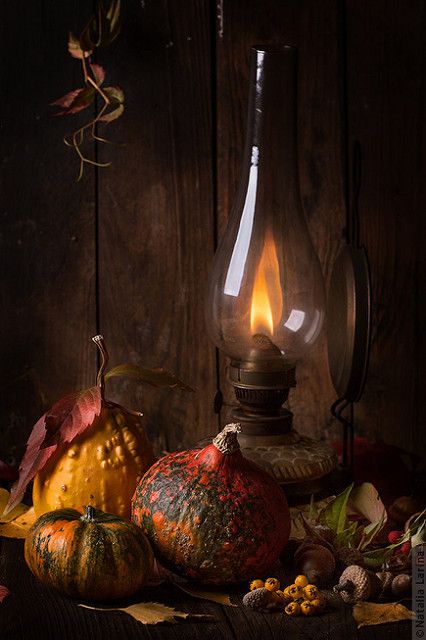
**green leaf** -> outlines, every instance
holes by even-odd
[[[349,547],[354,548],[356,545],[356,540],[358,531],[360,528],[358,522],[352,521],[347,528],[337,534],[335,541],[335,546],[340,547]]]
[[[139,380],[139,381],[155,387],[166,387],[175,388],[186,391],[195,391],[192,388],[177,378],[174,374],[167,371],[162,368],[156,368],[152,369],[140,367],[137,365],[131,363],[118,365],[106,373],[105,379],[107,380],[113,377],[128,377]]]
[[[103,89],[104,92],[110,100],[114,103],[123,104],[125,98],[123,90],[118,86],[111,86]]]
[[[359,547],[360,551],[364,549],[373,542],[375,538],[382,529],[385,524],[387,517],[386,511],[384,511],[378,521],[372,522],[364,528],[361,543]]]
[[[121,116],[124,111],[124,105],[120,104],[114,109],[105,114],[99,118],[99,121],[108,123],[113,121],[117,119]]]
[[[353,482],[340,494],[330,502],[320,514],[319,519],[320,523],[329,527],[338,534],[344,532],[347,527],[347,521],[346,510],[349,497],[354,485]]]
[[[81,46],[78,38],[71,32],[69,32],[68,46],[68,50],[71,56],[75,58],[80,59],[86,58],[90,56],[93,50],[83,50]]]
[[[420,527],[417,531],[411,538],[411,546],[414,547],[421,544],[426,544],[426,521],[423,521],[423,522]]]
[[[399,545],[390,545],[389,547],[381,548],[368,551],[364,552],[363,555],[364,561],[367,567],[374,568],[380,566],[389,559],[393,555],[394,547]]]
[[[110,37],[109,42],[112,42],[118,35],[120,31],[121,26],[120,21],[120,14],[121,4],[120,0],[112,0],[111,4],[107,13],[107,18],[109,21],[110,33]]]

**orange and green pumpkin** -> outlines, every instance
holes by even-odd
[[[49,512],[41,516],[32,527],[25,541],[25,559],[32,573],[46,585],[72,597],[90,600],[106,600],[122,598],[133,594],[148,581],[153,567],[153,553],[147,538],[138,527],[114,515],[100,511],[88,505],[84,510],[62,509]]]
[[[278,558],[288,540],[290,531],[290,516],[286,499],[280,485],[260,467],[243,457],[237,439],[238,425],[228,425],[206,448],[169,454],[157,461],[145,474],[136,489],[132,502],[132,519],[147,535],[159,560],[176,572],[201,582],[213,584],[235,583],[265,574],[267,570]]]

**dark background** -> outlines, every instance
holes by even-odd
[[[84,0],[2,0],[1,37],[1,185],[0,270],[1,276],[0,355],[0,458],[18,463],[31,427],[40,414],[64,393],[94,383],[97,357],[91,336],[103,332],[114,364],[127,361],[169,368],[198,390],[196,394],[151,390],[127,381],[109,382],[110,397],[146,413],[148,429],[159,450],[186,446],[215,431],[225,420],[232,397],[224,372],[224,364],[205,334],[203,301],[217,238],[222,234],[238,181],[246,119],[249,48],[252,44],[287,43],[299,47],[299,165],[303,206],[327,281],[342,243],[353,144],[360,142],[362,160],[362,180],[359,204],[361,239],[368,251],[372,273],[373,319],[371,362],[364,395],[355,412],[357,432],[418,453],[423,450],[426,418],[425,387],[426,266],[425,255],[425,132],[424,125],[425,5],[423,1],[369,0],[219,0],[123,0],[121,36],[109,49],[99,50],[98,61],[107,70],[106,84],[121,84],[126,94],[125,116],[102,131],[118,145],[92,145],[94,157],[114,163],[107,169],[88,168],[79,184],[77,159],[62,143],[63,135],[84,122],[82,115],[54,119],[49,103],[82,84],[80,63],[67,55],[67,30],[79,33],[91,14],[92,3]],[[330,383],[324,339],[308,362],[298,368],[298,386],[289,399],[300,432],[332,439],[340,432],[328,409],[336,396]],[[214,412],[214,397],[220,387],[226,400],[220,416]]]

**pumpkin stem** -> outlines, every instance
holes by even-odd
[[[99,350],[101,355],[101,362],[99,370],[97,376],[97,386],[100,388],[102,400],[105,400],[104,394],[105,390],[105,370],[109,359],[109,355],[105,343],[104,339],[102,335],[97,335],[92,338]]]
[[[81,517],[82,520],[90,522],[94,522],[96,518],[95,517],[95,512],[96,512],[95,508],[91,505],[86,505],[84,513]]]
[[[212,442],[220,452],[226,455],[231,454],[240,449],[238,440],[237,435],[241,430],[241,425],[238,423],[230,423],[224,427],[220,433],[214,438]]]

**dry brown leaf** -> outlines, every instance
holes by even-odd
[[[235,607],[236,605],[232,604],[230,600],[230,596],[228,594],[215,591],[212,590],[200,589],[189,584],[185,582],[175,581],[172,583],[186,593],[194,597],[211,601],[224,605],[229,606]]]
[[[399,603],[378,604],[367,602],[361,602],[353,606],[353,616],[357,624],[358,628],[369,625],[374,625],[405,620],[411,620],[415,619],[415,613]]]
[[[122,611],[131,616],[138,621],[144,624],[156,624],[162,622],[168,622],[175,623],[177,618],[187,619],[188,617],[207,620],[212,618],[211,616],[200,614],[192,614],[179,611],[160,603],[150,602],[130,605],[124,608],[101,608],[80,604],[79,606],[87,609],[99,611]]]
[[[19,503],[5,516],[0,516],[0,537],[4,537],[21,539],[25,539],[29,530],[36,520],[37,519],[33,507],[30,508],[26,505]],[[0,514],[9,500],[10,493],[4,489],[0,489]]]

